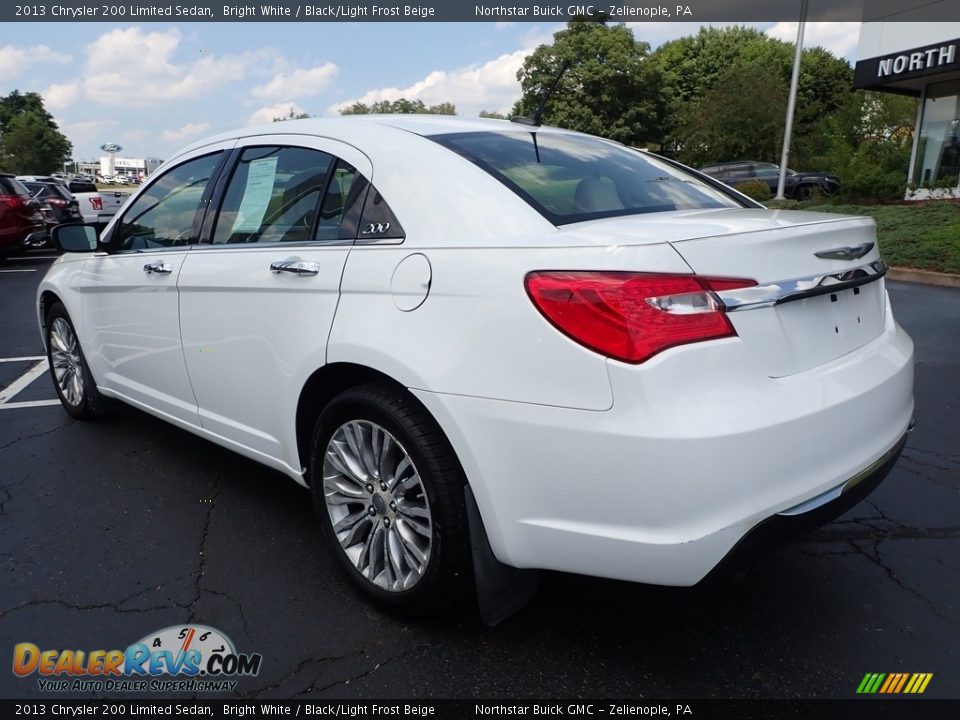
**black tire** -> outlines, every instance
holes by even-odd
[[[808,184],[806,185],[802,185],[797,188],[795,195],[798,201],[807,201],[812,200],[818,195],[818,186]]]
[[[62,303],[58,302],[52,305],[47,314],[45,327],[48,364],[53,385],[64,409],[74,418],[84,420],[94,419],[106,415],[110,408],[110,401],[99,392],[91,374],[70,317]],[[65,322],[75,341],[75,354],[78,365],[80,384],[79,399],[75,402],[68,398],[60,387],[54,365],[54,328],[58,326],[58,321]]]
[[[354,387],[338,395],[324,408],[316,422],[312,438],[308,477],[315,509],[320,519],[325,543],[338,564],[359,590],[385,608],[410,616],[422,616],[438,612],[465,599],[472,584],[472,566],[469,551],[469,537],[464,494],[466,482],[464,473],[449,443],[434,419],[416,399],[403,390],[376,383]],[[371,423],[385,430],[410,458],[427,499],[431,525],[429,558],[413,587],[386,589],[365,576],[343,548],[335,530],[330,507],[327,502],[324,485],[324,464],[328,447],[337,432],[352,422],[358,422],[369,428]],[[370,512],[372,518],[361,521],[371,529],[363,537],[370,538],[377,531],[388,532],[389,518]],[[406,518],[395,514],[393,531],[398,537]],[[356,500],[360,511],[370,498]],[[343,512],[354,513],[352,501]],[[371,540],[358,540],[357,544],[369,544]]]

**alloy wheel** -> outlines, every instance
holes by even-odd
[[[75,334],[69,323],[63,317],[56,317],[52,323],[49,335],[50,353],[51,362],[58,388],[66,401],[74,407],[78,406],[83,402],[84,391],[83,369],[79,345]]]
[[[325,503],[333,529],[342,550],[360,575],[379,588],[393,592],[409,591],[423,576],[429,563],[433,538],[433,526],[429,502],[422,481],[411,457],[399,442],[379,424],[365,420],[352,420],[340,426],[332,435],[325,450],[323,465],[323,488]]]

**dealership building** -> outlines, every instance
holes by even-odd
[[[908,191],[908,199],[923,199],[934,197],[960,197],[960,23],[866,22],[861,25],[858,56],[854,83],[857,88],[910,95],[918,98],[919,102],[908,179],[909,184],[917,189]]]

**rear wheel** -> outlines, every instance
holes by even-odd
[[[46,319],[47,347],[48,361],[55,390],[65,410],[73,417],[79,419],[89,419],[103,415],[107,409],[107,399],[100,394],[90,373],[73,325],[64,306],[58,302],[51,307]]]
[[[347,390],[328,404],[315,426],[309,472],[310,486],[327,545],[345,572],[362,592],[387,607],[423,615],[439,609],[462,596],[471,575],[464,495],[465,478],[451,448],[433,418],[410,394],[377,383]]]
[[[817,187],[813,185],[802,185],[797,188],[796,195],[797,199],[801,201],[806,201],[814,199],[818,193],[817,192]]]

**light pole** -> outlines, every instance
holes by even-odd
[[[798,86],[800,65],[801,63],[805,25],[808,7],[808,0],[801,0],[801,11],[796,44],[794,61],[786,115],[785,128],[777,190],[775,200],[782,200],[786,199],[784,195],[786,176],[789,157],[789,152]]]

